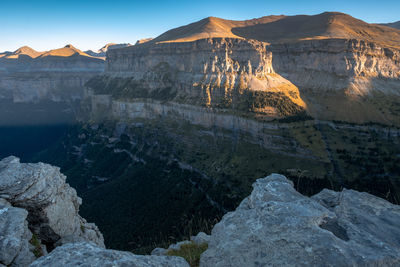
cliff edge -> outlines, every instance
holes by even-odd
[[[250,196],[245,199],[234,212],[227,213],[218,224],[214,226],[207,250],[202,254],[200,266],[356,266],[400,266],[400,228],[398,223],[400,219],[400,207],[369,194],[345,189],[340,193],[325,189],[318,194],[310,198],[302,195],[293,188],[293,183],[284,176],[275,173],[265,178],[257,180],[253,185],[253,191]]]
[[[196,243],[208,242],[208,249],[201,255],[200,266],[319,266],[324,265],[347,266],[398,266],[400,262],[400,229],[398,225],[400,218],[400,207],[369,194],[345,189],[341,192],[336,192],[326,189],[311,197],[304,196],[293,189],[293,183],[284,176],[275,173],[265,178],[257,180],[253,185],[253,192],[239,206],[235,211],[227,213],[213,229],[210,237],[202,233],[190,241]],[[17,157],[7,157],[0,162],[0,266],[75,266],[80,263],[90,266],[95,266],[111,264],[117,266],[189,266],[182,257],[165,256],[166,250],[158,249],[151,255],[145,256],[135,255],[131,253],[105,249],[102,235],[94,224],[90,224],[78,215],[80,200],[76,195],[75,190],[65,183],[65,176],[59,172],[59,168],[46,164],[20,163]],[[169,250],[179,250],[181,245],[190,242],[186,241],[170,246]]]
[[[59,168],[47,164],[39,163],[35,164],[27,163],[21,163],[17,157],[8,157],[0,161],[0,219],[1,223],[0,232],[0,263],[9,266],[26,266],[36,257],[44,255],[55,247],[70,242],[84,241],[93,243],[100,247],[104,247],[103,237],[96,225],[89,223],[78,214],[81,199],[77,196],[76,191],[65,182],[66,177],[60,173]]]

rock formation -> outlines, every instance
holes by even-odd
[[[47,256],[40,258],[31,264],[31,267],[75,266],[81,265],[88,266],[118,266],[147,267],[156,267],[160,266],[173,267],[189,267],[189,265],[182,257],[164,256],[150,256],[136,255],[129,252],[126,252],[114,250],[109,250],[98,247],[88,243],[70,243],[57,248]]]
[[[181,27],[169,31],[150,41],[126,48],[109,51],[104,76],[93,78],[87,85],[92,89],[89,94],[100,95],[109,94],[116,100],[127,102],[147,102],[153,100],[173,102],[203,106],[218,112],[227,112],[266,120],[307,113],[316,119],[356,122],[375,122],[400,125],[396,106],[400,101],[400,80],[399,50],[400,32],[395,29],[363,22],[344,14],[332,12],[313,16],[274,16],[245,21],[230,21],[212,17]]]
[[[98,50],[96,51],[92,50],[88,50],[84,52],[87,53],[87,54],[96,57],[105,58],[106,56],[107,51],[110,49],[121,48],[129,46],[131,46],[131,44],[129,43],[118,44],[114,43],[108,43]]]
[[[4,199],[0,198],[0,266],[28,266],[35,258],[31,246],[29,242],[32,238],[32,234],[28,228],[28,224],[26,220],[28,213],[25,209],[13,207]]]
[[[89,266],[189,266],[185,260],[179,257],[165,256],[169,250],[179,250],[181,245],[191,243],[199,244],[208,243],[208,248],[201,256],[200,266],[319,266],[324,265],[347,266],[396,266],[400,264],[400,229],[398,225],[400,218],[400,207],[368,194],[346,189],[341,192],[336,192],[326,189],[310,198],[302,195],[293,189],[293,184],[282,175],[274,174],[254,182],[252,194],[245,199],[235,211],[227,213],[213,229],[210,237],[202,232],[188,240],[171,245],[168,249],[155,249],[150,256],[141,256],[126,252],[104,249],[102,236],[95,225],[86,223],[78,214],[79,200],[74,189],[65,184],[65,178],[56,167],[41,163],[34,164],[20,163],[18,158],[10,157],[0,160],[0,264],[12,266],[74,266],[83,264]],[[46,250],[52,250],[48,255]]]
[[[151,253],[151,255],[156,255],[160,256],[164,255],[168,255],[168,253],[174,250],[180,250],[182,245],[193,244],[197,245],[208,244],[210,240],[210,235],[208,235],[203,232],[199,232],[196,236],[191,236],[190,241],[188,240],[181,241],[177,243],[173,244],[170,245],[167,249],[161,248],[155,248]]]
[[[400,262],[400,229],[398,223],[400,219],[400,207],[368,194],[345,189],[341,192],[326,190],[310,198],[302,195],[293,189],[293,184],[282,175],[273,174],[263,179],[258,179],[253,185],[253,191],[250,196],[243,200],[239,207],[233,212],[227,213],[217,225],[213,228],[208,249],[201,256],[201,266],[351,266],[398,266]]]
[[[185,267],[189,266],[183,258],[163,256],[145,256],[135,255],[131,253],[105,249],[103,236],[95,225],[87,222],[78,213],[81,199],[77,197],[75,190],[65,183],[65,176],[60,173],[59,168],[44,163],[20,163],[17,157],[9,157],[0,161],[0,265],[20,267],[29,266],[75,266],[81,264],[89,266],[146,266],[150,267],[163,266]],[[48,255],[47,251],[52,251]]]
[[[95,225],[87,222],[78,213],[81,199],[77,197],[75,190],[65,183],[66,177],[60,173],[59,168],[43,163],[31,164],[20,163],[17,157],[9,157],[0,161],[0,186],[1,214],[2,226],[1,233],[5,236],[1,240],[1,255],[0,263],[8,265],[24,266],[27,261],[31,260],[35,249],[42,250],[35,253],[41,256],[46,250],[51,250],[55,247],[65,243],[83,241],[91,242],[104,248],[103,236]],[[30,246],[28,242],[35,240],[35,247]]]
[[[65,47],[44,52],[38,52],[28,47],[23,47],[13,52],[0,54],[0,125],[5,125],[12,124],[23,125],[35,123],[38,124],[49,124],[54,123],[59,124],[68,123],[76,118],[76,110],[78,109],[80,100],[84,98],[84,84],[95,75],[100,74],[104,69],[104,59],[102,59],[90,56],[71,45]],[[23,114],[20,116],[11,117],[5,113],[14,114]],[[56,110],[51,106],[59,106]]]
[[[238,39],[202,39],[194,42],[174,43],[162,43],[154,46],[145,44],[121,49],[114,49],[108,52],[105,76],[95,78],[88,82],[87,86],[93,90],[95,94],[111,94],[117,100],[149,99],[203,106],[209,108],[217,108],[240,114],[251,112],[272,118],[294,115],[304,112],[305,104],[301,99],[297,87],[274,71],[272,65],[272,54],[266,51],[266,44],[261,42]]]

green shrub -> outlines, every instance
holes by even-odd
[[[29,241],[34,247],[34,248],[33,252],[36,258],[38,258],[44,255],[43,251],[41,247],[41,243],[36,234],[33,234],[31,240]]]
[[[168,251],[167,255],[172,256],[178,256],[182,257],[189,263],[191,267],[197,267],[199,266],[200,258],[201,254],[208,248],[208,244],[204,243],[199,245],[192,242],[193,243],[181,245],[180,249],[178,250],[174,250]]]

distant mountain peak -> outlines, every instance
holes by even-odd
[[[71,44],[66,44],[68,45],[64,46],[64,48],[76,49],[78,48],[76,48]]]
[[[92,50],[88,50],[84,52],[88,54],[89,55],[95,57],[104,57],[106,56],[106,52],[110,49],[121,48],[129,46],[131,46],[131,44],[129,43],[120,43],[122,44],[114,43],[107,43],[107,44],[103,46],[103,47],[96,51]]]
[[[145,38],[137,40],[136,45],[138,44],[142,44],[150,41],[154,39],[152,38]]]
[[[42,58],[50,56],[64,57],[68,57],[76,55],[88,57],[92,57],[91,56],[83,52],[77,48],[70,44],[68,44],[62,48],[50,50],[43,53],[40,57]]]
[[[390,47],[400,47],[400,32],[396,30],[392,30],[387,27],[382,27],[381,25],[371,24],[355,18],[347,14],[339,12],[325,12],[317,15],[298,15],[294,16],[274,15],[248,20],[241,21],[227,20],[215,17],[208,17],[196,22],[170,30],[162,34],[151,41],[147,44],[167,42],[189,42],[207,38],[235,38],[254,39],[259,41],[275,43],[288,42],[315,39],[326,39],[331,38],[364,40]]]
[[[42,53],[35,50],[28,46],[23,46],[13,52],[12,55],[8,56],[10,58],[17,58],[21,55],[25,55],[31,57],[31,58],[35,58],[41,55]]]

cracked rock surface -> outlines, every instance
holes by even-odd
[[[119,266],[142,267],[156,267],[160,266],[171,267],[189,267],[189,265],[183,258],[171,256],[150,256],[136,255],[129,252],[105,249],[88,243],[70,243],[57,248],[47,256],[39,258],[30,267],[36,267],[71,266],[85,266],[89,267],[106,266]]]
[[[213,228],[208,249],[202,254],[200,266],[400,266],[400,207],[372,195],[351,190],[344,190],[340,192],[325,190],[310,198],[302,195],[295,190],[292,183],[282,175],[273,174],[265,178],[257,180],[253,185],[253,191],[250,196],[243,200],[239,207],[233,212],[227,213],[219,223]]]
[[[91,242],[104,248],[103,236],[95,225],[86,222],[78,213],[81,199],[77,197],[76,191],[65,182],[66,178],[57,167],[41,163],[20,163],[19,159],[11,156],[0,161],[0,263],[9,266],[28,266],[35,258],[33,252],[35,248],[30,242],[34,233],[37,243],[36,245],[41,254],[46,254],[44,244],[50,252],[54,247],[71,242]]]
[[[28,212],[24,209],[12,207],[8,202],[3,199],[0,199],[0,266],[25,266],[32,262],[35,258],[31,250],[29,242],[33,234],[29,231],[26,219]]]

